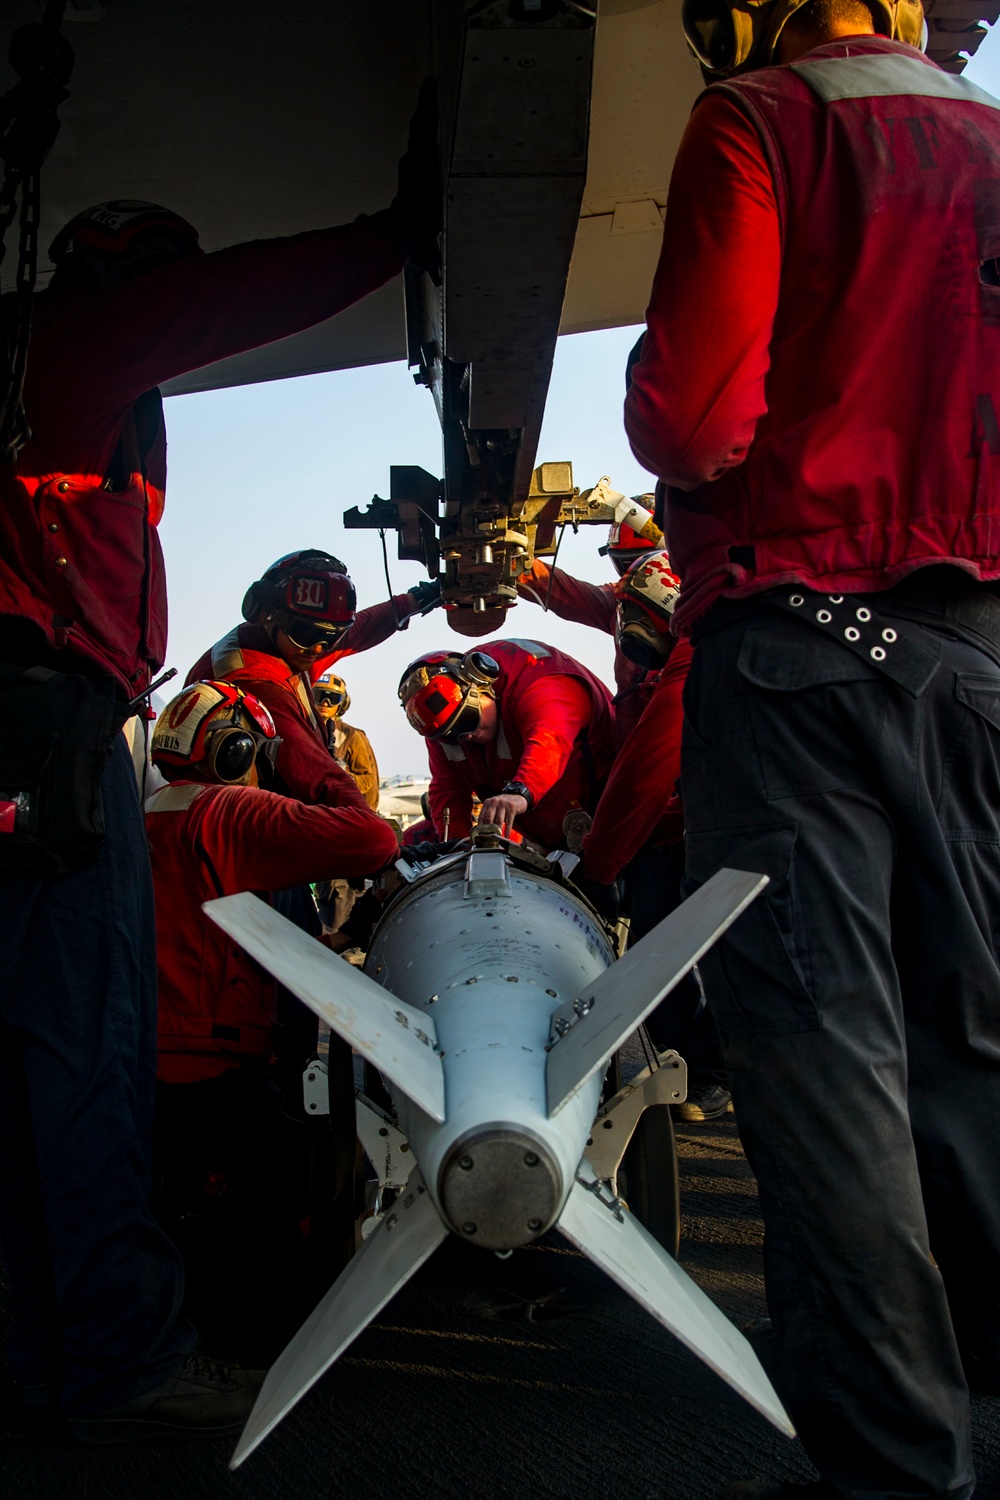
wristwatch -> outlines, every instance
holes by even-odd
[[[512,795],[521,797],[527,802],[529,809],[534,800],[533,795],[527,785],[519,781],[513,780],[506,783],[501,789],[501,795]]]

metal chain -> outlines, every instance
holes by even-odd
[[[31,430],[24,410],[23,396],[31,329],[33,298],[37,275],[38,233],[40,210],[40,174],[37,170],[27,174],[21,182],[21,208],[19,226],[19,252],[12,315],[7,324],[7,350],[8,358],[7,387],[0,406],[0,463],[13,464],[23,446],[30,440]],[[12,220],[16,204],[15,187],[6,222],[0,214],[0,231],[5,231]],[[3,214],[8,214],[8,206],[3,204]]]
[[[5,171],[2,186],[0,190],[0,267],[2,265],[6,250],[6,233],[13,221],[17,208],[17,188],[20,180],[18,175],[8,166]]]

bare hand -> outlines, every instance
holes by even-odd
[[[515,794],[501,793],[486,800],[482,805],[479,817],[479,824],[491,824],[499,826],[507,833],[512,832],[514,819],[528,811],[528,802],[524,797]]]

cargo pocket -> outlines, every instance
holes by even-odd
[[[768,800],[866,785],[870,776],[870,753],[880,740],[890,692],[901,691],[842,645],[794,619],[756,622],[746,633],[737,662],[738,673],[749,687],[749,718]]]
[[[1000,844],[1000,678],[996,675],[957,673],[953,695],[964,711],[961,723],[943,762],[941,788],[937,814],[943,835],[947,840]]]
[[[794,851],[798,826],[778,827],[771,825],[688,835],[685,888],[700,886],[723,866],[768,875],[769,884],[718,943],[698,962],[711,1008],[724,1036],[776,1036],[820,1029],[822,1022],[815,1002],[811,956],[796,890]]]

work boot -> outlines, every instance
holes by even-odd
[[[697,1081],[689,1088],[687,1098],[682,1102],[670,1106],[676,1120],[691,1123],[699,1123],[719,1118],[732,1110],[732,1102],[730,1093],[724,1085],[714,1080]]]
[[[218,1437],[239,1433],[248,1418],[266,1374],[262,1371],[248,1371],[193,1353],[187,1356],[176,1372],[151,1391],[94,1416],[67,1419],[64,1425],[68,1436],[92,1444],[113,1444],[163,1437]]]
[[[730,1483],[719,1492],[716,1500],[838,1500],[836,1492],[820,1479],[812,1482],[744,1481]]]

